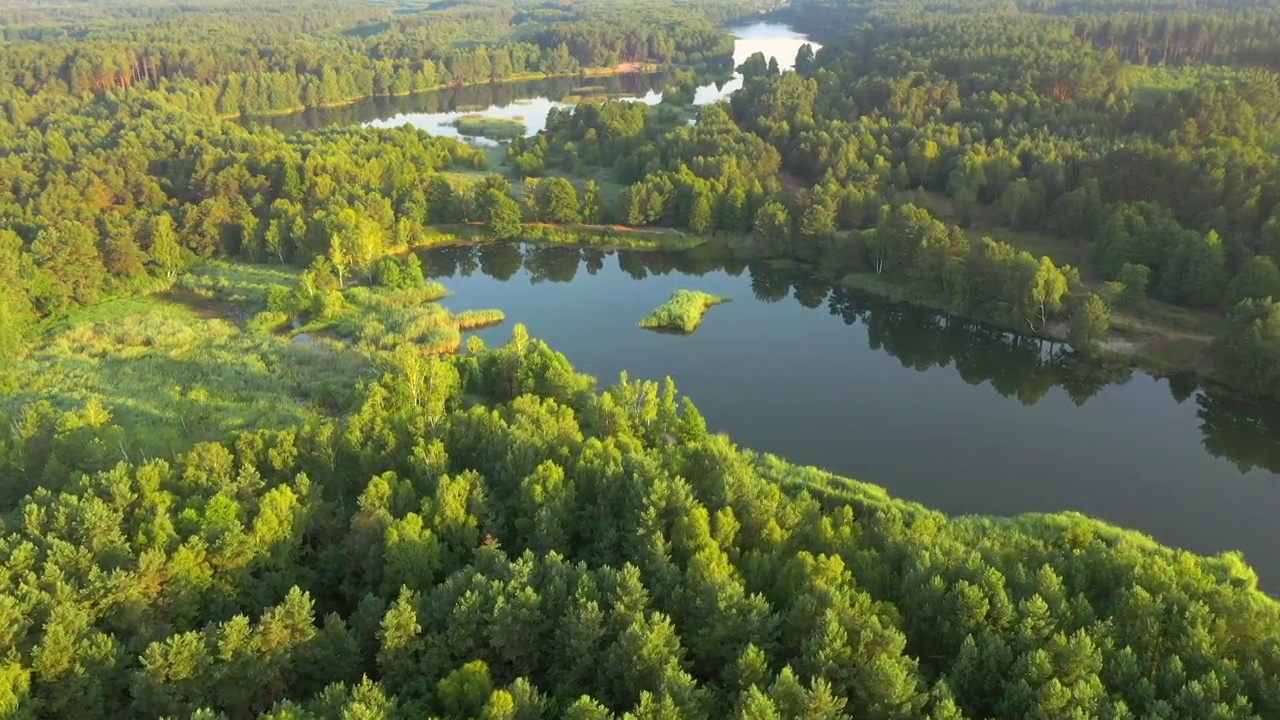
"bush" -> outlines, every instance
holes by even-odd
[[[728,301],[727,297],[717,296],[702,292],[681,289],[676,291],[668,301],[659,307],[650,315],[640,322],[640,327],[650,329],[662,329],[690,333],[696,330],[708,308]]]

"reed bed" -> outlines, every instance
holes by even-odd
[[[708,308],[730,301],[728,297],[718,296],[699,291],[680,289],[675,292],[669,300],[640,322],[639,326],[648,329],[672,331],[689,334],[698,328]]]
[[[492,309],[490,310],[469,310],[459,313],[455,316],[459,330],[466,331],[488,327],[502,323],[505,319],[505,314],[500,310]]]

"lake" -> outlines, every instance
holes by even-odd
[[[341,107],[316,109],[289,115],[242,119],[242,123],[267,125],[285,132],[296,132],[331,125],[364,125],[376,127],[398,127],[408,124],[435,135],[462,138],[452,123],[464,115],[473,114],[524,121],[526,135],[531,136],[545,128],[550,109],[571,107],[584,100],[621,99],[656,104],[662,101],[662,90],[671,80],[666,74],[627,73],[619,75],[551,78],[542,80],[467,86],[392,98],[371,98]],[[756,51],[776,60],[782,68],[791,68],[800,47],[808,41],[816,49],[820,46],[783,24],[757,22],[727,29],[736,37],[733,64],[735,68]],[[725,98],[743,85],[741,76],[734,73],[731,79],[701,84],[693,92],[693,104],[709,104]],[[466,138],[470,143],[480,146],[496,146],[499,142],[484,138]]]
[[[1240,549],[1270,592],[1280,591],[1280,552],[1274,518],[1280,506],[1280,407],[1248,403],[1181,378],[1161,379],[1139,372],[1102,370],[1074,358],[1065,349],[951,316],[835,290],[799,271],[729,263],[704,253],[616,253],[509,246],[436,249],[421,255],[430,272],[456,293],[447,303],[457,309],[496,307],[506,312],[509,323],[480,333],[491,345],[504,343],[512,322],[521,322],[583,370],[611,383],[621,371],[656,380],[669,375],[699,406],[712,429],[727,431],[741,445],[883,486],[896,495],[953,514],[979,513],[997,515],[1074,510],[1144,532],[1164,543],[1206,554]],[[667,75],[632,74],[465,87],[398,98],[377,98],[342,107],[268,119],[266,123],[289,132],[330,124],[413,125],[437,134],[457,136],[450,122],[468,112],[524,120],[527,135],[542,129],[550,109],[601,96],[660,103]],[[702,327],[688,338],[641,331],[635,324],[681,286],[733,296],[734,302],[711,309]],[[781,24],[757,23],[736,27],[735,67],[757,50],[790,68],[805,37]],[[740,76],[696,88],[694,102],[712,103],[741,86]]]
[[[684,253],[612,252],[566,248],[500,245],[477,248],[441,248],[421,253],[425,270],[455,292],[445,303],[456,309],[499,308],[507,313],[507,324],[478,333],[491,345],[504,344],[515,321],[568,357],[578,369],[611,384],[624,369],[634,378],[672,378],[704,413],[710,429],[728,432],[740,445],[887,487],[892,494],[953,514],[1013,515],[1024,512],[1074,510],[1149,534],[1164,543],[1206,554],[1240,549],[1270,591],[1280,590],[1280,547],[1276,544],[1275,517],[1280,505],[1280,410],[1243,402],[1183,379],[1163,379],[1130,370],[1105,371],[1076,359],[1065,348],[963,319],[833,289],[801,270],[728,262],[700,249]],[[732,302],[711,309],[696,334],[679,336],[640,330],[636,323],[680,287],[732,296]]]

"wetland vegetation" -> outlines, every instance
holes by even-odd
[[[712,307],[729,301],[728,297],[713,295],[699,291],[679,289],[665,302],[639,323],[640,328],[672,331],[686,334],[691,333],[700,325],[708,309]]]

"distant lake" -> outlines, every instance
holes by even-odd
[[[997,515],[1074,510],[1152,535],[1164,543],[1206,554],[1241,549],[1268,589],[1280,592],[1280,554],[1275,519],[1280,509],[1280,410],[1200,388],[1192,381],[1160,378],[1129,370],[1107,371],[1079,361],[1064,347],[956,317],[831,288],[802,270],[728,262],[707,252],[649,253],[502,245],[479,248],[442,248],[420,253],[426,271],[455,293],[445,303],[457,309],[500,308],[508,323],[479,333],[491,346],[504,344],[515,321],[568,357],[577,368],[611,384],[624,369],[634,378],[660,379],[668,375],[700,407],[712,431],[726,431],[740,445],[887,487],[892,494],[953,514],[979,513]],[[639,330],[635,324],[680,287],[732,296],[732,302],[710,309],[702,326],[688,337]]]
[[[376,127],[398,127],[408,124],[439,136],[462,138],[451,124],[461,116],[471,114],[523,121],[527,137],[544,129],[551,108],[571,107],[584,100],[619,99],[656,104],[663,100],[662,90],[671,80],[666,74],[629,73],[618,75],[551,78],[543,80],[465,86],[393,98],[372,98],[341,107],[310,110],[292,115],[246,118],[241,122],[264,124],[289,133],[331,125],[366,125]],[[733,64],[735,68],[756,51],[777,59],[781,67],[791,69],[800,46],[809,41],[786,25],[760,22],[727,29],[736,36]],[[708,82],[695,89],[693,104],[708,104],[724,98],[742,86],[742,77],[734,73],[732,78],[720,83]],[[484,138],[463,138],[478,146],[498,145],[497,141]]]

